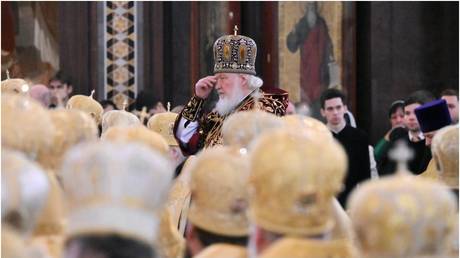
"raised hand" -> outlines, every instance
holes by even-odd
[[[201,79],[196,83],[195,88],[195,93],[199,98],[206,99],[209,95],[214,87],[217,81],[216,77],[214,76],[208,76]]]

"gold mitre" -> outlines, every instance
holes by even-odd
[[[102,119],[102,133],[106,132],[110,127],[117,126],[136,126],[141,125],[139,118],[135,115],[129,112],[122,110],[112,110],[103,114]]]
[[[167,112],[162,112],[164,113],[159,113],[154,115],[148,120],[147,127],[151,130],[156,132],[163,136],[167,142],[169,146],[178,146],[178,144],[174,136],[173,129],[175,121],[178,115],[177,113]]]
[[[367,257],[392,257],[397,258],[401,257],[433,256],[438,257],[444,253],[454,225],[454,220],[458,220],[457,207],[454,194],[442,184],[432,180],[414,176],[407,169],[407,161],[411,159],[413,154],[404,141],[396,142],[396,147],[389,152],[389,157],[397,161],[398,165],[395,176],[390,176],[374,181],[366,181],[352,192],[348,201],[349,212],[357,236],[357,240],[363,254]]]
[[[63,187],[69,204],[69,212],[67,228],[67,238],[83,234],[116,234],[141,241],[149,245],[154,241],[158,232],[159,217],[155,216],[163,208],[173,177],[173,168],[168,160],[158,152],[150,149],[145,145],[134,143],[93,142],[81,144],[71,149],[66,155],[61,171]]]
[[[451,188],[458,189],[459,176],[459,150],[458,152],[459,144],[459,125],[454,125],[452,126],[448,126],[444,128],[439,130],[435,135],[432,142],[431,147],[433,158],[436,163],[438,174],[438,178]]]
[[[53,137],[51,137],[53,147],[46,150],[40,150],[37,158],[39,162],[44,168],[53,170],[55,172],[60,167],[63,156],[70,147],[84,141],[98,140],[98,129],[94,120],[89,115],[82,111],[74,109],[54,109],[49,111],[52,123],[55,129]]]
[[[49,184],[45,172],[34,162],[28,159],[22,153],[15,151],[2,148],[1,163],[1,181],[2,201],[1,210],[3,223],[11,226],[17,231],[26,236],[32,231],[45,204],[49,191]]]
[[[257,46],[254,40],[248,37],[241,35],[237,35],[237,27],[235,26],[234,35],[226,35],[219,38],[215,41],[213,49],[214,49],[214,73],[243,73],[256,75],[255,63],[257,52]]]
[[[304,131],[307,133],[317,134],[319,136],[332,139],[333,137],[331,132],[324,123],[314,118],[306,116],[296,115],[288,115],[280,118],[285,122],[285,126],[295,129]]]
[[[325,233],[331,230],[334,225],[332,200],[342,188],[347,166],[347,157],[341,145],[335,140],[327,141],[309,134],[283,128],[270,131],[265,133],[255,141],[251,152],[250,205],[249,212],[250,218],[259,226],[274,233],[304,236]]]
[[[276,116],[276,115],[259,110],[249,110],[251,111],[238,112],[231,115],[224,121],[222,128],[223,143],[226,145],[234,146],[242,148],[248,148],[251,142],[265,131],[275,128],[281,128],[283,124],[282,120]]]
[[[132,127],[112,127],[107,130],[101,137],[101,139],[110,141],[127,142],[137,142],[143,144],[145,144],[152,149],[161,153],[161,154],[169,157],[169,147],[165,139],[159,134],[148,129],[142,125]]]
[[[18,94],[27,94],[30,88],[29,84],[25,80],[17,78],[13,79],[8,79],[1,81],[1,93],[3,94],[7,93]]]
[[[374,181],[368,181],[352,192],[348,201],[349,213],[353,223],[359,245],[366,257],[412,257],[426,255],[441,255],[452,229],[453,218],[458,219],[456,203],[453,194],[444,186],[431,180],[413,176],[407,173],[391,176]]]
[[[2,147],[18,150],[23,152],[34,159],[40,149],[46,149],[51,147],[54,128],[48,111],[37,101],[27,96],[6,93],[2,94],[1,109],[1,121]]]
[[[242,156],[236,149],[221,146],[213,148],[206,149],[199,154],[188,172],[191,172],[191,183],[192,199],[188,215],[189,221],[198,227],[215,234],[229,236],[244,236],[248,234],[248,221],[246,213],[248,204],[246,187],[249,174],[249,169],[246,157]]]
[[[101,122],[102,116],[104,110],[101,104],[95,100],[94,100],[92,94],[93,96],[94,90],[90,96],[80,95],[75,95],[70,98],[67,103],[66,108],[69,109],[77,109],[82,111],[90,115],[95,121],[98,126]]]
[[[341,239],[341,240],[310,239],[299,238],[283,238],[276,241],[263,252],[260,257],[263,258],[278,258],[282,257],[297,258],[330,258],[334,257],[347,258],[359,258],[359,253],[353,245],[351,241]]]

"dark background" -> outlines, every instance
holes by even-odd
[[[345,2],[344,22],[349,27],[344,33],[344,44],[348,44],[348,52],[344,52],[347,69],[344,73],[343,84],[350,98],[349,107],[354,113],[359,127],[367,131],[373,144],[389,129],[387,114],[388,107],[395,99],[402,99],[415,90],[426,89],[436,94],[446,88],[458,88],[458,59],[459,53],[458,30],[458,2]],[[205,30],[207,25],[199,22],[207,13],[200,13],[200,5],[213,5],[208,2],[144,2],[144,61],[143,88],[154,89],[163,101],[172,101],[173,105],[185,104],[191,95],[191,90],[197,79],[208,71],[210,67],[200,63],[200,31]],[[96,66],[97,44],[97,35],[96,2],[59,2],[59,36],[61,60],[61,67],[70,72],[75,82],[76,92],[88,94],[92,88],[97,88],[99,71]],[[265,87],[278,87],[277,60],[277,2],[229,2],[228,10],[234,12],[234,20],[229,22],[226,33],[230,33],[233,22],[241,27],[240,33],[253,38],[258,45],[257,73],[265,80]],[[266,62],[266,54],[271,54],[271,63]]]

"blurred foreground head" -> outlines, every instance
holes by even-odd
[[[17,151],[2,148],[2,160],[1,165],[2,171],[1,175],[2,188],[2,204],[1,208],[3,225],[7,225],[11,227],[23,237],[29,237],[34,228],[48,197],[49,189],[49,184],[45,172],[34,162],[30,160],[23,154]]]
[[[84,242],[90,238],[96,238],[97,242],[108,240],[109,242],[118,241],[120,237],[126,245],[130,246],[132,242],[140,248],[145,247],[149,250],[158,233],[159,211],[163,208],[173,177],[173,169],[167,159],[160,153],[140,144],[128,142],[128,143],[94,142],[79,145],[71,149],[66,156],[61,172],[64,190],[67,195],[70,209],[67,231],[68,240],[70,244],[67,252],[72,251],[72,240],[76,244]],[[122,252],[124,247],[113,245],[115,253]],[[91,243],[87,243],[86,248],[95,248]]]
[[[429,179],[414,176],[405,169],[405,164],[410,156],[407,148],[402,145],[390,153],[400,164],[396,175],[373,181],[367,181],[353,191],[348,201],[349,213],[355,229],[359,244],[364,256],[369,258],[378,257],[442,257],[448,248],[449,242],[455,223],[458,219],[457,206],[454,194],[444,185]]]
[[[30,159],[35,159],[40,150],[45,150],[52,148],[53,136],[55,129],[48,111],[39,103],[35,100],[27,96],[6,93],[2,94],[1,109],[2,121],[1,125],[2,141],[2,147],[6,147],[12,149],[20,151],[27,155]]]
[[[315,132],[308,133],[287,128],[274,130],[264,133],[255,143],[250,153],[251,161],[250,194],[250,217],[252,221],[263,229],[279,234],[287,234],[297,236],[309,236],[327,233],[335,226],[332,217],[332,202],[335,196],[341,191],[347,166],[347,157],[341,145],[334,140],[326,141]]]

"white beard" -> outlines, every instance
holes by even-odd
[[[232,96],[228,97],[219,97],[219,101],[216,104],[215,109],[219,114],[219,115],[223,116],[228,114],[246,97],[244,93],[239,87],[235,87]]]

